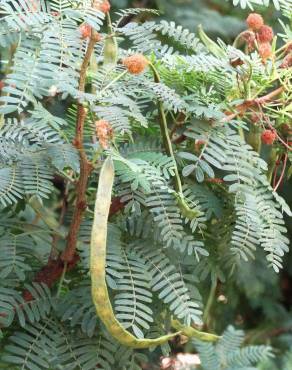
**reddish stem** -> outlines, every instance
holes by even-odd
[[[281,161],[277,160],[275,166],[273,174],[273,188],[275,188],[277,179],[277,175],[279,164],[279,162]]]
[[[283,165],[280,177],[275,187],[274,186],[274,191],[277,191],[278,188],[282,182],[282,180],[283,180],[287,164],[288,154],[289,153],[285,153],[284,162],[283,160]]]
[[[83,135],[86,116],[87,112],[82,103],[78,102],[76,129],[74,143],[75,147],[79,150],[80,160],[80,174],[78,182],[76,186],[76,193],[77,197],[72,219],[69,229],[66,246],[61,258],[64,262],[70,263],[74,258],[76,251],[77,240],[80,227],[87,205],[87,199],[86,194],[89,178],[93,168],[87,157],[83,144]],[[85,91],[86,78],[86,74],[94,48],[96,42],[95,31],[92,31],[92,33],[80,71],[79,90],[81,93]]]
[[[225,112],[226,117],[221,120],[222,123],[227,123],[234,119],[237,115],[243,114],[249,109],[256,105],[262,105],[269,101],[274,97],[278,95],[282,92],[283,92],[283,87],[281,87],[271,92],[266,95],[256,99],[251,100],[247,100],[240,104],[235,107],[235,112],[230,112],[232,111]],[[187,137],[183,134],[177,138],[172,141],[175,144],[179,144],[184,141],[185,141]],[[281,138],[278,139],[282,142]]]

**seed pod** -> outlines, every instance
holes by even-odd
[[[111,38],[107,38],[105,41],[104,52],[104,65],[107,66],[111,66],[109,67],[116,65],[118,58],[118,47],[117,43],[116,38],[112,37]]]
[[[114,179],[114,168],[112,160],[109,156],[103,164],[100,175],[96,199],[92,232],[91,241],[91,247],[90,266],[92,286],[92,295],[98,316],[112,336],[124,345],[135,348],[146,348],[164,343],[176,336],[179,332],[161,337],[156,339],[139,339],[123,328],[123,327],[115,317],[110,300],[106,284],[106,250],[107,230],[108,218],[111,201],[111,195]]]
[[[209,51],[213,54],[218,57],[224,57],[226,56],[224,51],[212,40],[209,38],[203,30],[202,26],[200,24],[198,28],[198,33],[201,40]]]
[[[201,212],[197,210],[193,209],[190,208],[186,202],[183,196],[177,193],[175,193],[176,198],[177,200],[178,206],[181,212],[182,216],[189,219],[190,220],[192,220],[200,216],[201,214]]]
[[[96,311],[98,316],[103,323],[110,334],[123,345],[135,348],[146,348],[161,345],[179,334],[183,334],[189,337],[195,337],[201,340],[215,342],[219,337],[215,335],[198,331],[196,329],[184,326],[177,321],[173,321],[173,326],[179,330],[178,332],[162,336],[155,339],[141,339],[137,338],[125,329],[115,317],[109,296],[106,284],[106,255],[107,231],[108,219],[111,202],[111,196],[114,180],[114,168],[112,159],[108,156],[103,165],[100,174],[94,212],[94,217],[91,237],[90,258],[90,270],[92,289],[92,296]]]

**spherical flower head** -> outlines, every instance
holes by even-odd
[[[270,26],[266,25],[264,25],[259,29],[258,34],[258,39],[260,43],[271,42],[273,39],[274,35],[273,30]]]
[[[113,132],[112,128],[109,122],[105,120],[99,120],[95,122],[95,126],[96,134],[99,140],[99,142],[101,146],[103,149],[107,149],[109,145],[109,140],[112,138]]]
[[[246,21],[247,24],[249,28],[255,31],[259,30],[264,24],[264,21],[261,15],[256,13],[250,13],[247,18]]]
[[[259,47],[259,53],[263,61],[265,61],[272,56],[272,48],[270,44],[268,43],[261,43]]]
[[[91,32],[92,30],[91,26],[85,23],[81,25],[80,24],[79,31],[81,35],[81,38],[84,39],[89,38],[91,36]]]
[[[143,72],[146,68],[148,64],[148,60],[141,54],[137,54],[127,57],[123,60],[123,64],[127,69],[129,73],[137,75]]]
[[[110,11],[111,7],[111,5],[109,1],[107,0],[96,0],[94,3],[93,7],[97,10],[98,10],[104,13],[108,13]]]
[[[266,129],[268,130],[264,130],[261,136],[261,139],[264,144],[268,145],[272,145],[276,139],[277,136],[275,131],[274,130]]]

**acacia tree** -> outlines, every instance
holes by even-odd
[[[252,260],[263,262],[277,273],[281,269],[283,254],[289,250],[282,213],[291,214],[289,207],[276,191],[287,175],[291,154],[291,58],[290,27],[282,21],[283,31],[278,39],[259,14],[251,13],[247,19],[247,29],[238,35],[233,46],[213,42],[200,27],[198,36],[171,22],[124,22],[125,17],[143,12],[156,15],[154,10],[126,9],[111,16],[109,1],[25,0],[5,0],[1,2],[0,37],[4,75],[1,88],[0,169],[0,295],[1,365],[10,369],[140,369],[148,358],[138,349],[159,346],[164,355],[170,351],[169,342],[175,337],[186,337],[200,354],[203,369],[238,369],[251,366],[272,355],[270,346],[256,345],[240,348],[244,338],[243,333],[229,326],[220,338],[214,332],[218,327],[213,312],[219,287],[236,279],[238,269]],[[280,1],[280,9],[285,17],[291,17],[290,1]]]

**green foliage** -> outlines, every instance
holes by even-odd
[[[143,369],[150,355],[124,347],[111,338],[96,315],[92,301],[89,277],[89,250],[95,194],[101,165],[107,155],[113,157],[116,175],[108,231],[106,279],[116,317],[126,329],[139,338],[152,338],[170,331],[172,319],[179,319],[183,324],[199,327],[205,324],[210,331],[222,332],[227,324],[241,321],[247,330],[258,324],[242,316],[241,301],[247,301],[247,312],[260,311],[263,327],[280,311],[286,328],[290,324],[288,312],[265,294],[269,289],[281,300],[276,284],[289,244],[284,217],[292,215],[289,207],[276,190],[270,175],[273,150],[277,152],[279,161],[287,151],[279,139],[272,148],[256,151],[247,138],[252,130],[251,111],[236,112],[239,105],[255,99],[269,120],[259,122],[259,131],[270,125],[282,134],[282,125],[291,119],[291,69],[280,68],[284,55],[282,49],[264,64],[257,50],[247,53],[220,41],[214,44],[172,21],[148,19],[159,12],[150,10],[124,9],[117,12],[113,21],[85,1],[54,0],[34,2],[30,0],[2,0],[0,7],[0,45],[7,60],[2,60],[5,86],[1,89],[0,108],[0,332],[0,364],[10,369]],[[264,344],[243,346],[244,333],[229,326],[215,345],[194,341],[188,345],[199,353],[202,369],[252,369],[262,361],[272,367],[271,348]],[[81,37],[79,25],[89,24],[102,38],[94,47],[85,72],[82,65],[89,49],[89,39]],[[141,52],[149,62],[142,74],[130,74],[122,59]],[[106,64],[105,43],[113,37],[118,43],[117,63]],[[72,228],[78,235],[74,261],[63,261]],[[261,105],[260,98],[280,86],[284,89],[277,101]],[[290,0],[272,2],[288,20]],[[241,1],[240,6],[268,5],[268,1]],[[289,24],[284,23],[282,40],[287,41],[291,32]],[[80,200],[80,185],[86,181],[85,200]],[[171,349],[166,345],[156,350],[166,354]],[[80,73],[85,79],[85,91],[80,86]],[[282,364],[289,369],[290,352]],[[75,125],[82,120],[82,111],[85,115],[83,128]],[[164,4],[167,11],[174,5],[173,1]],[[210,15],[213,11],[201,9],[201,14]],[[222,297],[230,302],[222,309]],[[76,220],[76,210],[80,210],[81,218]],[[202,7],[201,0],[192,10]],[[109,126],[99,128],[100,121]],[[217,14],[219,24],[224,20]],[[236,22],[239,30],[243,23]]]
[[[273,356],[271,348],[267,346],[256,345],[252,346],[247,346],[243,348],[240,348],[244,339],[244,334],[241,330],[236,330],[230,325],[223,334],[221,338],[216,345],[208,344],[197,341],[193,342],[198,351],[200,356],[201,362],[200,368],[204,370],[215,370],[226,369],[230,370],[234,369],[257,369],[252,365],[257,365],[261,360],[265,360]]]

